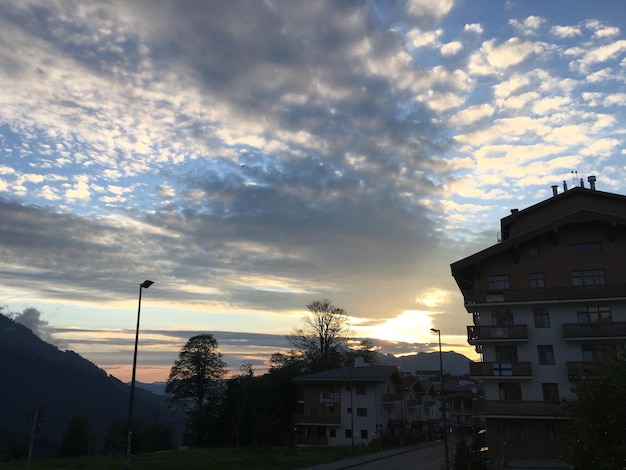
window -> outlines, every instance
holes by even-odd
[[[336,428],[330,428],[329,431],[329,437],[332,438],[336,438]]]
[[[352,413],[352,408],[350,407],[347,408],[347,413],[350,414]]]
[[[577,313],[578,323],[607,323],[612,321],[612,318],[610,306],[594,306],[590,307],[577,307]]]
[[[568,253],[574,254],[598,253],[602,252],[602,242],[591,242],[587,243],[569,244],[568,247]]]
[[[518,362],[517,353],[517,346],[496,346],[495,349],[496,358],[496,362],[501,363],[514,363]]]
[[[545,273],[529,273],[530,288],[545,288],[544,274]]]
[[[509,275],[492,275],[488,277],[488,287],[490,290],[494,290],[509,289]]]
[[[531,257],[538,257],[539,255],[539,248],[537,247],[529,247],[528,250],[528,256]]]
[[[499,399],[502,401],[521,401],[521,387],[519,383],[498,383]]]
[[[594,345],[586,345],[582,346],[583,362],[603,362],[615,355],[615,346],[611,344],[596,344]]]
[[[360,435],[362,439],[367,439],[368,437],[368,430],[366,429],[360,431]]]
[[[352,430],[350,429],[345,429],[344,434],[345,438],[351,438],[352,436]]]
[[[362,385],[357,385],[356,388],[356,394],[359,395],[366,395],[367,391],[366,386]]]
[[[604,269],[599,269],[595,270],[588,270],[572,271],[572,281],[574,286],[581,286],[602,285],[606,284],[605,273]]]
[[[357,408],[357,416],[366,417],[367,415],[367,408]]]
[[[313,416],[317,416],[318,414],[318,408],[316,406],[312,406],[310,410],[310,415]]]
[[[534,318],[535,328],[550,328],[550,317],[548,312],[542,308],[538,308],[533,310]]]
[[[552,345],[537,345],[539,364],[544,365],[551,365],[555,364],[554,356],[553,347]]]
[[[558,403],[560,398],[559,396],[558,383],[542,383],[542,387],[543,399],[546,402],[554,403]]]
[[[514,326],[514,320],[512,311],[508,310],[496,310],[491,312],[492,320],[492,325],[497,326]]]

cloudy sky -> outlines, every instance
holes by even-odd
[[[232,371],[245,361],[262,370],[269,354],[286,348],[285,335],[298,326],[308,302],[327,297],[351,315],[353,335],[396,341],[394,352],[427,351],[437,347],[429,328],[440,328],[445,349],[473,355],[466,343],[466,325],[472,322],[450,273],[450,263],[497,242],[499,218],[552,196],[551,187],[598,175],[598,190],[625,193],[626,3],[620,0],[557,0],[257,1],[160,0],[108,1],[0,0],[0,311],[31,325],[42,337],[81,354],[125,381],[129,379],[139,286],[147,278],[156,283],[143,292],[138,380],[163,380],[184,341],[197,333],[214,332]]]

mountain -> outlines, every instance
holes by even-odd
[[[440,365],[439,352],[426,353],[420,352],[416,354],[395,357],[390,354],[383,354],[380,362],[390,365],[394,365],[404,372],[409,372],[415,375],[422,371],[440,371]],[[472,361],[462,354],[450,351],[451,352],[442,352],[443,371],[457,376],[461,376],[469,374],[469,363]]]
[[[101,447],[105,437],[115,420],[127,421],[130,387],[72,351],[62,351],[37,337],[31,330],[0,314],[0,450],[7,448],[8,442],[16,436],[29,437],[32,429],[33,411],[39,404],[43,413],[44,424],[37,431],[38,444],[34,446],[40,455],[53,452],[61,441],[71,419],[78,416],[86,417],[92,428],[94,442]],[[136,387],[133,417],[151,425],[157,420],[173,430],[177,422],[177,416],[165,406],[164,398]]]
[[[143,383],[136,380],[136,387],[146,390],[156,395],[160,396],[165,395],[166,382],[161,382]]]

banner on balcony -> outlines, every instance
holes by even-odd
[[[494,375],[503,376],[511,376],[512,374],[512,364],[510,363],[495,363],[493,367],[493,371]]]
[[[338,393],[326,392],[320,392],[319,398],[319,402],[324,404],[327,406],[331,406],[334,404],[340,403],[340,394]]]

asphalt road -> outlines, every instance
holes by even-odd
[[[304,470],[342,470],[346,469],[365,470],[439,470],[444,469],[445,457],[443,442],[434,442],[401,449],[363,456],[332,463],[310,467]]]
[[[390,456],[383,459],[362,464],[352,468],[359,470],[432,470],[443,470],[445,461],[443,443],[431,446],[417,448],[411,451]]]

